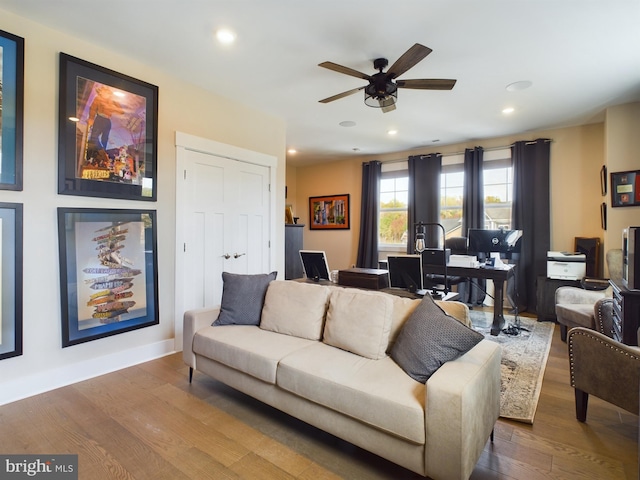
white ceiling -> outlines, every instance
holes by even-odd
[[[631,0],[262,0],[0,0],[1,8],[125,54],[223,96],[286,119],[288,146],[299,151],[287,161],[296,164],[351,155],[381,154],[427,146],[452,144],[542,129],[582,124],[601,120],[606,106],[640,100],[640,0]],[[452,91],[399,90],[397,110],[387,113],[364,105],[363,92],[323,105],[318,100],[361,86],[367,82],[316,66],[323,61],[331,61],[368,74],[376,73],[371,62],[377,57],[388,57],[390,65],[415,42],[428,46],[434,51],[399,79],[430,78],[453,78],[459,80]],[[236,31],[238,41],[229,48],[216,43],[212,33],[222,26]],[[506,85],[525,80],[533,82],[528,90],[507,92]],[[352,128],[338,126],[343,120],[357,123]],[[504,116],[502,109],[509,106],[516,111]],[[393,138],[387,135],[389,128],[399,131]]]

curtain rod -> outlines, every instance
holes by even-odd
[[[514,146],[516,143],[511,143],[513,144],[502,146],[484,148],[483,151],[492,151],[508,149]],[[381,161],[381,163],[398,163],[407,161],[407,158],[400,159],[396,159],[384,161]],[[460,155],[464,155],[465,151],[461,151],[459,152],[454,152],[441,155],[444,157]],[[525,144],[529,145],[537,143],[536,141],[526,141]],[[542,139],[546,142],[551,143],[554,141],[550,139]]]

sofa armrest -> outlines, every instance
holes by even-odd
[[[195,369],[196,365],[195,355],[193,352],[193,339],[197,331],[204,327],[209,326],[217,319],[220,311],[220,306],[189,310],[184,313],[183,318],[183,359],[186,364]]]
[[[425,468],[433,478],[469,478],[479,458],[500,414],[501,364],[502,349],[497,343],[487,340],[483,340],[459,359],[445,363],[426,381],[425,418],[427,437],[425,448]]]

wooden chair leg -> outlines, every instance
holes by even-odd
[[[560,328],[561,340],[566,343],[567,341],[567,333],[568,329],[566,325],[560,324]]]
[[[579,389],[575,388],[575,394],[576,416],[577,420],[584,423],[586,420],[588,401],[589,394]]]
[[[189,383],[192,383],[193,373],[193,367],[190,367],[189,370]]]

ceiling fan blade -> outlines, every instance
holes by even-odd
[[[451,90],[454,86],[456,84],[456,80],[452,79],[416,79],[412,80],[397,80],[396,83],[397,87],[401,88],[418,89],[441,90]]]
[[[417,43],[416,43],[403,54],[386,72],[390,79],[398,77],[414,66],[432,52],[432,49]]]
[[[370,80],[372,76],[341,65],[332,62],[328,62],[319,63],[318,67],[319,66],[341,73],[363,79]]]
[[[318,101],[321,103],[328,103],[345,97],[353,94],[365,88],[365,86],[363,86],[347,91],[341,93]]]

